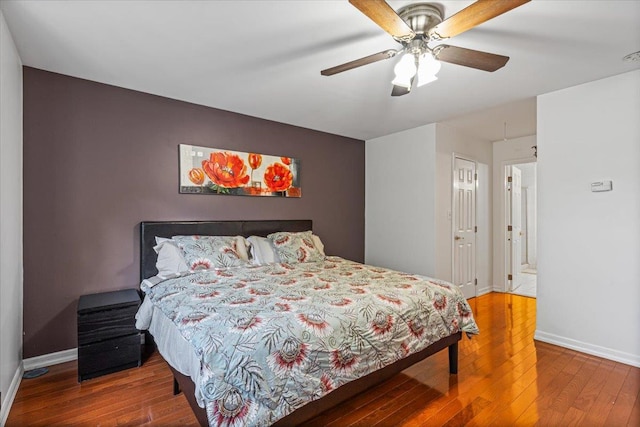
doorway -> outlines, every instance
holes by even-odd
[[[537,220],[536,216],[537,208],[536,186],[537,180],[536,162],[507,164],[504,171],[506,183],[505,190],[505,224],[507,224],[505,259],[507,292],[535,298],[537,293]]]

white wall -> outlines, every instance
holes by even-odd
[[[478,230],[476,238],[476,275],[478,280],[477,295],[480,295],[491,292],[493,287],[492,268],[493,247],[492,234],[492,215],[491,168],[488,164],[478,163],[478,182],[476,198],[476,211]]]
[[[506,165],[511,164],[536,161],[531,147],[536,145],[537,137],[534,135],[501,141],[493,142],[493,264],[493,291],[506,292],[505,251],[506,242],[505,203],[505,183],[504,169]]]
[[[22,313],[23,302],[22,213],[22,171],[23,167],[22,138],[22,64],[3,15],[0,10],[0,390],[2,394],[2,405],[0,413],[0,425],[4,425],[11,404],[20,380],[22,365],[22,332],[23,328]]]
[[[435,220],[434,216],[435,196],[435,135],[436,127],[432,124],[370,140],[365,143],[366,172],[365,197],[365,262],[411,273],[433,276],[435,271]]]
[[[434,276],[435,270],[435,187],[436,171],[435,160],[436,128],[435,123],[367,141],[365,147],[366,168],[365,205],[365,262],[371,264],[413,273]]]
[[[521,182],[522,188],[533,187],[537,186],[536,166],[536,162],[531,162],[529,163],[517,164],[517,166],[521,171]]]
[[[561,345],[640,367],[640,70],[543,95],[538,97],[538,236],[538,302],[536,339]],[[591,193],[589,183],[603,179],[613,179],[613,192]]]
[[[454,128],[441,124],[432,124],[366,141],[365,238],[365,263],[451,280],[452,276],[451,252],[452,248],[451,222],[452,168],[453,153],[464,155],[479,162],[478,172],[481,181],[478,194],[485,196],[478,204],[479,233],[477,243],[480,253],[477,260],[479,288],[489,290],[491,281],[491,214],[489,173],[492,161],[490,144],[459,133]]]
[[[476,196],[478,213],[477,217],[478,233],[476,237],[477,252],[476,263],[478,283],[478,291],[488,290],[491,283],[491,242],[489,237],[491,233],[490,211],[491,205],[487,200],[478,200],[481,195],[487,196],[491,194],[491,183],[485,175],[492,166],[491,144],[461,133],[449,125],[438,123],[436,134],[436,230],[436,276],[447,281],[452,281],[452,230],[451,219],[452,197],[452,169],[454,153],[463,157],[479,162],[477,170],[479,174],[478,191]]]

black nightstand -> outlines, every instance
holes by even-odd
[[[102,375],[141,365],[141,333],[135,327],[135,315],[140,304],[140,298],[136,289],[128,289],[117,291],[80,296],[78,304],[78,378],[79,382]]]

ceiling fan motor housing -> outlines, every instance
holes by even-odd
[[[417,35],[423,38],[427,36],[429,30],[439,24],[443,21],[443,13],[436,5],[428,3],[415,3],[401,8],[397,13],[411,28]]]

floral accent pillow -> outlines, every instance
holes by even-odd
[[[244,238],[240,236],[173,236],[172,238],[183,253],[187,265],[192,271],[197,270],[235,267],[249,265]]]
[[[158,255],[157,258],[156,267],[159,276],[166,277],[187,272],[190,270],[186,263],[182,252],[175,242],[171,239],[159,237],[155,237],[156,244],[153,248]]]
[[[311,231],[294,233],[292,232],[279,232],[270,234],[267,237],[272,243],[281,262],[288,263],[315,262],[323,261],[325,257],[318,249],[315,245],[313,240]]]

